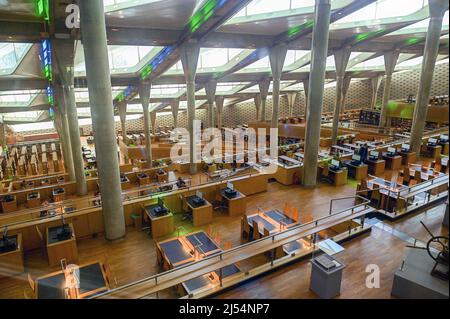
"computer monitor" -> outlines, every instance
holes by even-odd
[[[433,138],[430,138],[429,141],[429,143],[436,144],[437,143],[437,139]]]
[[[200,191],[196,191],[196,196],[201,199],[203,199],[203,193]]]
[[[410,149],[410,145],[408,144],[402,144],[401,147],[403,150],[409,150]]]
[[[387,151],[389,152],[387,153],[395,153],[396,151],[396,149],[392,147],[388,147]]]
[[[379,152],[377,151],[371,151],[370,154],[370,156],[375,157],[379,157]]]
[[[227,182],[227,188],[231,190],[234,190],[234,186],[233,183],[229,182]]]
[[[440,138],[438,139],[445,141],[447,141],[449,139],[448,135],[440,135]]]
[[[355,154],[352,156],[352,160],[357,161],[361,161],[361,156],[359,155]]]
[[[338,160],[334,160],[334,158],[331,162],[332,167],[333,166],[338,167],[340,166],[340,162]]]

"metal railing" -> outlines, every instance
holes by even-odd
[[[194,262],[175,268],[163,272],[122,286],[108,291],[98,295],[92,298],[101,298],[110,296],[138,286],[148,284],[148,292],[139,292],[139,296],[130,296],[133,298],[141,298],[157,292],[174,286],[186,281],[246,259],[250,258],[265,251],[271,250],[278,240],[280,245],[297,240],[321,230],[320,226],[328,228],[335,225],[326,225],[326,221],[331,222],[336,217],[344,215],[345,213],[349,214],[345,220],[336,220],[336,224],[361,216],[360,213],[364,215],[374,209],[369,206],[370,201],[360,196],[354,196],[341,199],[348,199],[352,198],[361,200],[361,203],[327,215],[306,223],[298,225],[265,237],[238,246],[204,258]],[[121,298],[127,298],[127,296],[122,295]],[[247,253],[239,253],[245,250]],[[154,288],[160,286],[159,288]]]

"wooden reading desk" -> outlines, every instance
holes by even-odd
[[[146,215],[150,221],[151,228],[152,238],[156,238],[168,235],[174,231],[174,222],[172,213],[168,208],[165,214],[161,215],[157,214],[154,210],[158,207],[157,203],[152,205],[144,206],[144,208]]]
[[[79,266],[80,284],[79,291],[80,295],[80,298],[88,298],[109,290],[109,281],[104,266],[101,262],[95,262],[87,264]],[[65,299],[65,276],[62,270],[37,278],[35,281],[35,285],[36,289],[35,293],[37,299]]]
[[[64,240],[59,240],[57,236],[57,231],[63,226],[49,227],[47,229],[47,253],[50,266],[54,266],[59,265],[62,259],[66,259],[69,263],[78,261],[78,256],[76,240],[73,224],[69,223],[68,225],[71,231],[71,238]]]
[[[199,226],[211,223],[213,218],[213,208],[211,204],[205,199],[204,200],[204,204],[200,206],[196,205],[195,201],[193,200],[198,196],[194,195],[185,198],[187,206],[192,212],[193,222],[194,226]]]
[[[236,196],[232,197],[226,193],[226,189],[221,189],[221,194],[222,198],[226,200],[228,209],[228,215],[231,216],[235,216],[245,214],[246,210],[247,199],[245,195],[240,192],[236,190]]]

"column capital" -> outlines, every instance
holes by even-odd
[[[336,77],[340,76],[344,77],[345,75],[346,70],[351,52],[351,48],[347,47],[342,49],[338,50],[333,54],[335,62],[336,68]]]
[[[431,18],[442,18],[449,7],[449,1],[447,0],[428,0],[429,6],[430,19]]]
[[[199,55],[200,49],[199,43],[195,42],[188,42],[181,46],[180,51],[180,55],[185,78],[187,82],[195,82],[196,73]]]
[[[263,80],[258,83],[259,87],[260,95],[262,100],[266,100],[268,93],[268,92],[270,85],[270,80],[266,79],[264,80]]]
[[[150,100],[151,82],[149,81],[141,81],[138,88],[140,101],[141,101],[142,106],[148,108]]]
[[[211,106],[214,102],[216,93],[217,84],[217,81],[213,79],[206,82],[205,87],[206,94],[208,102]]]
[[[393,73],[395,69],[399,55],[400,54],[399,50],[395,50],[393,51],[385,52],[384,55],[385,71],[385,75],[387,76],[391,76]]]
[[[284,63],[288,48],[286,44],[283,43],[275,46],[269,49],[269,57],[272,74],[273,79],[276,80],[280,80]]]

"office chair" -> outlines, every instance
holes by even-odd
[[[193,220],[193,216],[191,210],[190,212],[188,205],[187,207],[186,198],[182,196],[180,193],[179,197],[181,201],[181,210],[182,216],[181,220],[184,221],[188,220],[192,222]]]
[[[224,211],[225,213],[228,208],[227,204],[227,200],[223,198],[221,194],[220,189],[217,189],[216,193],[215,200],[213,203],[213,209],[214,211],[218,210],[223,213]]]
[[[334,183],[333,179],[330,177],[329,172],[329,168],[330,167],[326,166],[324,168],[323,166],[321,180],[322,181],[332,184]]]

